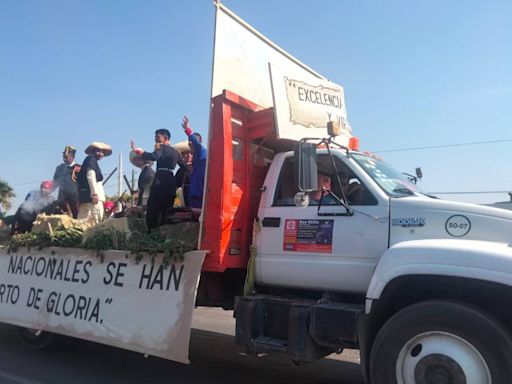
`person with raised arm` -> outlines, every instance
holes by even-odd
[[[176,194],[176,184],[173,171],[177,164],[182,168],[186,166],[182,159],[180,152],[170,145],[170,139],[171,135],[168,129],[157,129],[155,132],[155,147],[153,152],[148,152],[136,147],[133,139],[131,142],[131,147],[134,152],[145,160],[156,161],[157,165],[156,170],[150,190],[150,194],[147,203],[146,218],[146,222],[149,229],[153,229],[165,223],[165,216],[168,208],[172,208]]]
[[[203,202],[204,189],[207,155],[207,149],[202,144],[202,138],[200,134],[193,132],[189,125],[189,120],[187,116],[184,116],[182,124],[184,131],[188,137],[190,150],[193,152],[192,166],[191,175],[190,173],[189,202],[191,208],[202,208]]]

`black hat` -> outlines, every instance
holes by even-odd
[[[68,155],[70,155],[75,156],[76,152],[76,148],[75,148],[71,146],[67,145],[64,149],[63,154],[67,156]]]
[[[158,134],[165,136],[169,139],[170,139],[171,135],[169,130],[165,129],[158,129],[155,131],[155,135]]]

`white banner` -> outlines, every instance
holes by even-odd
[[[342,87],[334,83],[321,79],[304,80],[300,78],[295,78],[283,73],[279,67],[271,64],[271,73],[274,96],[276,120],[280,137],[299,139],[305,137],[327,137],[327,122],[332,121],[337,121],[341,128],[341,135],[335,139],[340,144],[347,146],[351,133],[351,129],[348,123],[344,98],[344,92]]]
[[[224,89],[231,91],[265,108],[273,106],[273,102],[269,69],[269,63],[277,64],[287,72],[305,79],[317,79],[323,77],[290,55],[253,28],[224,6],[217,3],[212,83],[212,97],[221,94]]]
[[[233,92],[265,108],[272,107],[276,109],[277,132],[278,138],[298,140],[304,137],[327,137],[326,122],[337,120],[345,127],[344,134],[349,135],[343,91],[342,87],[327,81],[324,77],[295,58],[261,34],[220,3],[217,6],[212,83],[212,97],[219,95],[225,89]],[[296,91],[298,84],[301,88],[300,93],[295,94],[285,87],[290,82]],[[272,66],[272,77],[270,72]]]
[[[192,312],[195,303],[196,289],[205,252],[195,251],[185,254],[184,261],[164,267],[161,257],[156,257],[153,264],[147,257],[137,264],[133,256],[124,251],[106,251],[102,263],[95,252],[71,248],[48,248],[40,251],[21,249],[17,252],[9,254],[4,250],[0,250],[0,322],[8,323],[76,337],[181,362],[188,363],[188,352]]]

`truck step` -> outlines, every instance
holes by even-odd
[[[318,304],[312,307],[309,328],[309,332],[318,344],[332,347],[337,350],[341,343],[347,345],[357,345],[358,339],[357,325],[359,316],[364,312],[364,305],[347,303],[325,303],[323,304]]]
[[[253,340],[253,344],[255,349],[263,351],[287,352],[288,348],[288,344],[286,340],[265,336],[261,336]]]

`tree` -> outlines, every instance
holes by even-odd
[[[8,183],[0,179],[0,208],[2,208],[6,211],[10,209],[11,205],[11,199],[16,196],[12,187],[10,187]]]

